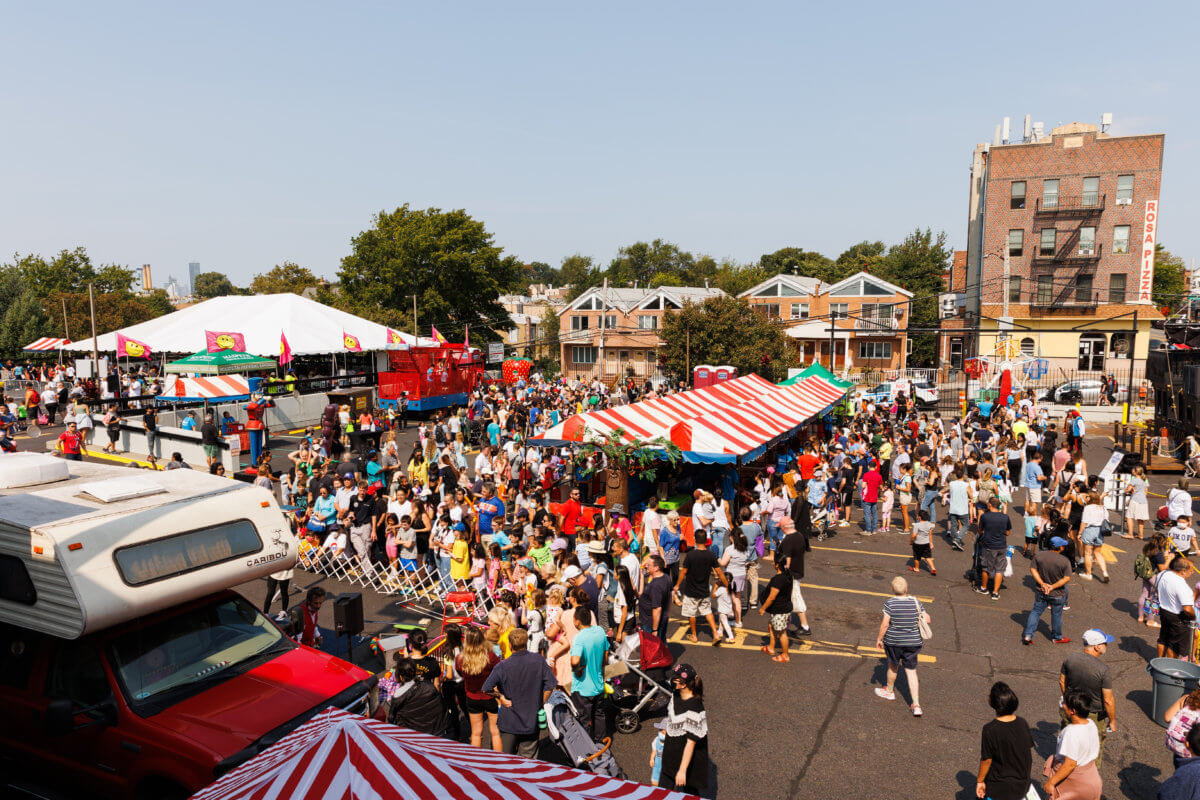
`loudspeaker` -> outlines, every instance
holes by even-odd
[[[361,633],[364,628],[364,618],[363,601],[361,593],[350,593],[339,595],[334,601],[335,631],[338,635],[355,635]]]

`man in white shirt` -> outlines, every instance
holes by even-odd
[[[475,459],[474,466],[474,471],[476,479],[488,479],[493,472],[491,464],[491,449],[490,445],[485,445]]]
[[[659,501],[657,497],[653,496],[647,501],[647,507],[643,514],[643,531],[642,542],[654,553],[659,552],[659,532],[663,524],[662,517],[657,510]]]
[[[1158,657],[1178,658],[1189,651],[1191,624],[1195,619],[1193,594],[1186,580],[1193,570],[1193,564],[1183,555],[1175,555],[1170,564],[1170,569],[1162,573],[1157,587],[1161,624],[1157,646]]]

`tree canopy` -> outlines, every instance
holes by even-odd
[[[203,300],[224,296],[233,295],[238,293],[236,288],[227,276],[220,272],[210,271],[197,274],[193,281],[192,290],[193,295]]]
[[[744,299],[727,296],[716,296],[705,299],[701,304],[686,303],[681,310],[663,316],[660,335],[665,344],[658,352],[669,373],[690,378],[690,368],[700,364],[737,366],[740,374],[755,372],[772,381],[783,380],[791,361],[792,351],[782,327],[755,312]]]
[[[914,301],[906,312],[905,324],[910,327],[933,328],[938,326],[938,295],[945,289],[944,277],[953,255],[944,232],[935,234],[929,228],[913,230],[903,242],[890,248],[884,257],[878,254],[882,242],[864,243],[854,246],[860,250],[848,259],[851,263],[861,258],[867,271],[904,288],[913,293]],[[908,336],[912,343],[910,366],[935,366],[937,354],[937,335],[932,333],[915,333]]]
[[[1182,258],[1174,255],[1161,244],[1156,244],[1155,261],[1152,296],[1152,301],[1156,307],[1178,308],[1182,302],[1185,291],[1185,264]]]
[[[353,237],[351,254],[343,258],[339,277],[341,294],[351,310],[386,324],[408,316],[414,293],[418,300],[418,319],[423,333],[432,325],[450,339],[461,338],[465,326],[470,325],[472,341],[493,337],[492,328],[508,325],[508,315],[498,303],[498,295],[519,285],[521,264],[514,256],[504,256],[490,232],[464,210],[412,209],[406,204],[392,212],[378,212],[373,226]]]
[[[317,286],[320,282],[319,278],[308,269],[290,261],[284,261],[264,273],[256,274],[250,283],[249,290],[251,294],[267,294],[290,293],[301,294],[305,289]]]

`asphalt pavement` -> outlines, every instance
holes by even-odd
[[[703,626],[699,646],[684,642],[682,622],[673,623],[670,646],[677,657],[695,666],[704,680],[709,722],[714,796],[735,799],[816,798],[849,796],[870,798],[973,797],[981,727],[992,718],[985,699],[992,682],[1006,680],[1021,698],[1019,713],[1030,723],[1036,741],[1035,774],[1052,750],[1058,727],[1058,670],[1067,653],[1082,648],[1081,633],[1096,626],[1117,637],[1104,658],[1113,670],[1118,729],[1107,737],[1102,769],[1106,798],[1153,798],[1160,782],[1172,773],[1170,753],[1164,746],[1164,730],[1149,719],[1151,679],[1145,670],[1157,633],[1136,623],[1134,601],[1140,588],[1131,571],[1137,543],[1114,536],[1109,542],[1111,584],[1073,580],[1063,629],[1073,642],[1058,646],[1049,641],[1048,612],[1031,647],[1021,646],[1021,628],[1032,601],[1027,563],[1020,555],[998,601],[974,593],[966,580],[971,552],[953,552],[940,536],[934,542],[938,576],[907,571],[908,538],[896,532],[865,537],[855,524],[825,542],[814,542],[804,581],[813,638],[791,642],[792,663],[776,664],[760,651],[765,618],[750,614],[733,644],[714,649]],[[906,704],[907,688],[902,675],[894,703],[877,698],[872,690],[884,681],[884,659],[874,647],[883,604],[895,575],[904,575],[931,615],[934,637],[924,646],[918,670],[923,718],[912,717]],[[441,618],[397,604],[396,599],[364,592],[368,635],[390,632],[390,623],[424,623],[436,635]],[[652,719],[634,734],[614,736],[613,752],[630,778],[648,781]],[[291,600],[298,603],[307,587],[318,583],[334,594],[361,589],[297,570]],[[1086,455],[1095,472],[1107,460],[1111,439],[1089,435]],[[258,604],[265,591],[265,583],[257,581],[237,588]],[[383,667],[359,639],[355,658],[373,668]],[[326,635],[326,649],[344,654],[346,640]],[[1175,476],[1154,477],[1151,488],[1163,494]],[[331,603],[321,612],[321,625],[333,629]],[[1019,513],[1013,513],[1015,543],[1020,541]],[[938,507],[940,534],[946,509]]]

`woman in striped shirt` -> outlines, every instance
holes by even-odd
[[[887,686],[874,689],[877,695],[887,700],[895,700],[894,688],[900,665],[904,667],[911,697],[911,711],[914,716],[919,717],[923,714],[919,702],[919,686],[916,670],[919,652],[923,643],[917,619],[922,616],[928,624],[929,618],[918,600],[907,592],[907,581],[898,575],[891,583],[894,596],[885,601],[882,621],[877,640],[877,647],[884,650],[887,658]]]

